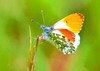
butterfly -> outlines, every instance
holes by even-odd
[[[64,18],[57,22],[52,26],[51,27],[47,27],[43,25],[41,25],[41,29],[42,28],[44,32],[42,34],[42,38],[46,40],[52,44],[58,49],[65,54],[70,54],[75,52],[78,47],[80,43],[80,39],[79,32],[80,32],[83,25],[84,17],[82,14],[78,13],[73,13],[75,14],[72,14]]]

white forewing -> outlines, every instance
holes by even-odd
[[[80,36],[77,34],[75,34],[75,41],[73,43],[74,48],[75,46],[75,51],[77,49],[79,44],[80,44]]]
[[[64,22],[63,23],[61,19],[59,22],[58,20],[58,22],[54,24],[54,29],[69,29],[65,23]]]
[[[61,32],[60,32],[57,30],[53,30],[52,33],[54,33],[62,35]]]

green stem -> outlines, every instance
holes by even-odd
[[[31,71],[34,71],[36,58],[36,54],[38,46],[39,41],[39,37],[37,37],[36,44],[33,56],[32,61],[33,62],[32,65]]]
[[[32,44],[32,36],[30,27],[29,25],[30,38],[30,49],[29,54],[30,52],[29,57],[28,70],[29,71],[34,71],[36,59],[36,54],[39,42],[39,40],[43,39],[42,38],[42,36],[38,36],[36,40],[36,43],[33,49]],[[34,48],[34,52],[33,50]]]

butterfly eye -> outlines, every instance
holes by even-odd
[[[54,28],[55,27],[51,27],[50,30],[53,30]]]
[[[42,28],[44,30],[46,28],[44,27],[46,26],[42,25],[39,27]]]

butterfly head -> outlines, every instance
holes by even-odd
[[[43,25],[41,25],[40,28],[41,28],[46,32],[48,32],[54,29],[53,27],[47,27]]]
[[[40,28],[42,28],[44,30],[47,28],[43,25],[41,25]]]

